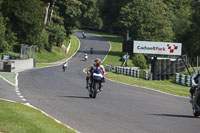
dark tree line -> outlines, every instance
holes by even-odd
[[[200,4],[199,0],[124,0],[16,0],[0,0],[0,51],[13,50],[21,45],[20,44],[36,45],[38,49],[44,49],[51,51],[53,45],[60,46],[65,39],[69,38],[69,35],[73,33],[71,29],[84,26],[107,30],[108,31],[121,34],[125,37],[127,32],[129,32],[130,37],[135,40],[156,41],[164,41],[179,42],[183,43],[185,49],[187,49],[187,53],[191,56],[199,55],[200,45]]]

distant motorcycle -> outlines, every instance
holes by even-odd
[[[83,38],[86,38],[86,33],[83,32],[82,34]]]
[[[94,50],[92,46],[90,49],[90,54],[93,54],[94,52]]]
[[[68,66],[68,65],[69,64],[66,63],[62,64],[63,73],[64,72],[65,72]]]
[[[200,83],[199,83],[193,96],[193,102],[190,104],[192,104],[193,114],[196,118],[197,117],[200,115]]]
[[[92,84],[91,82],[89,89],[88,87],[89,95],[89,97],[92,98],[96,98],[97,93],[100,91],[101,85],[104,78],[103,74],[99,71],[101,70],[97,68],[95,68],[91,76],[92,81],[91,79]]]
[[[85,54],[84,59],[85,61],[88,60],[88,56],[89,55]]]

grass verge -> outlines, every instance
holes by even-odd
[[[15,81],[16,73],[12,72],[0,72],[0,75],[10,82],[14,84],[16,84],[16,79]]]
[[[75,36],[72,35],[70,36],[71,40],[71,47],[68,53],[66,54],[64,50],[58,47],[55,47],[55,45],[52,49],[52,52],[49,52],[45,50],[41,50],[41,52],[37,52],[34,56],[34,60],[35,59],[37,63],[36,62],[36,67],[51,66],[50,62],[51,63],[53,63],[61,61],[67,59],[73,55],[76,51],[78,49],[79,45],[78,41]]]
[[[112,72],[108,72],[107,74],[107,78],[112,80],[115,81],[128,84],[137,86],[141,87],[150,88],[156,90],[157,90],[171,94],[177,95],[180,96],[184,96],[188,97],[189,95],[189,87],[176,84],[169,80],[158,81],[156,80],[145,80],[141,78],[137,78],[129,76],[117,74]]]
[[[19,103],[14,103],[0,100],[0,132],[5,133],[74,133],[76,132],[72,130],[67,128],[62,124],[57,123],[56,121],[49,117],[48,117],[37,110]]]

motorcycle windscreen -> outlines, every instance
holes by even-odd
[[[99,74],[97,73],[93,73],[93,79],[96,80],[102,80],[103,76],[100,72]]]

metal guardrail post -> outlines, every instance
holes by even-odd
[[[120,74],[123,74],[123,67],[120,67]]]
[[[178,83],[179,85],[180,81],[180,75],[181,74],[177,73],[176,74],[175,80],[177,84]]]
[[[140,71],[138,70],[136,70],[136,77],[139,78],[140,76]]]
[[[148,80],[149,80],[149,73],[145,71],[145,79]]]
[[[133,76],[133,71],[135,70],[131,69],[130,72],[130,76]]]
[[[188,75],[186,77],[186,85],[188,86],[192,86],[191,77],[192,76]]]
[[[185,85],[185,83],[186,75],[182,74],[181,77],[181,84],[184,85]]]

